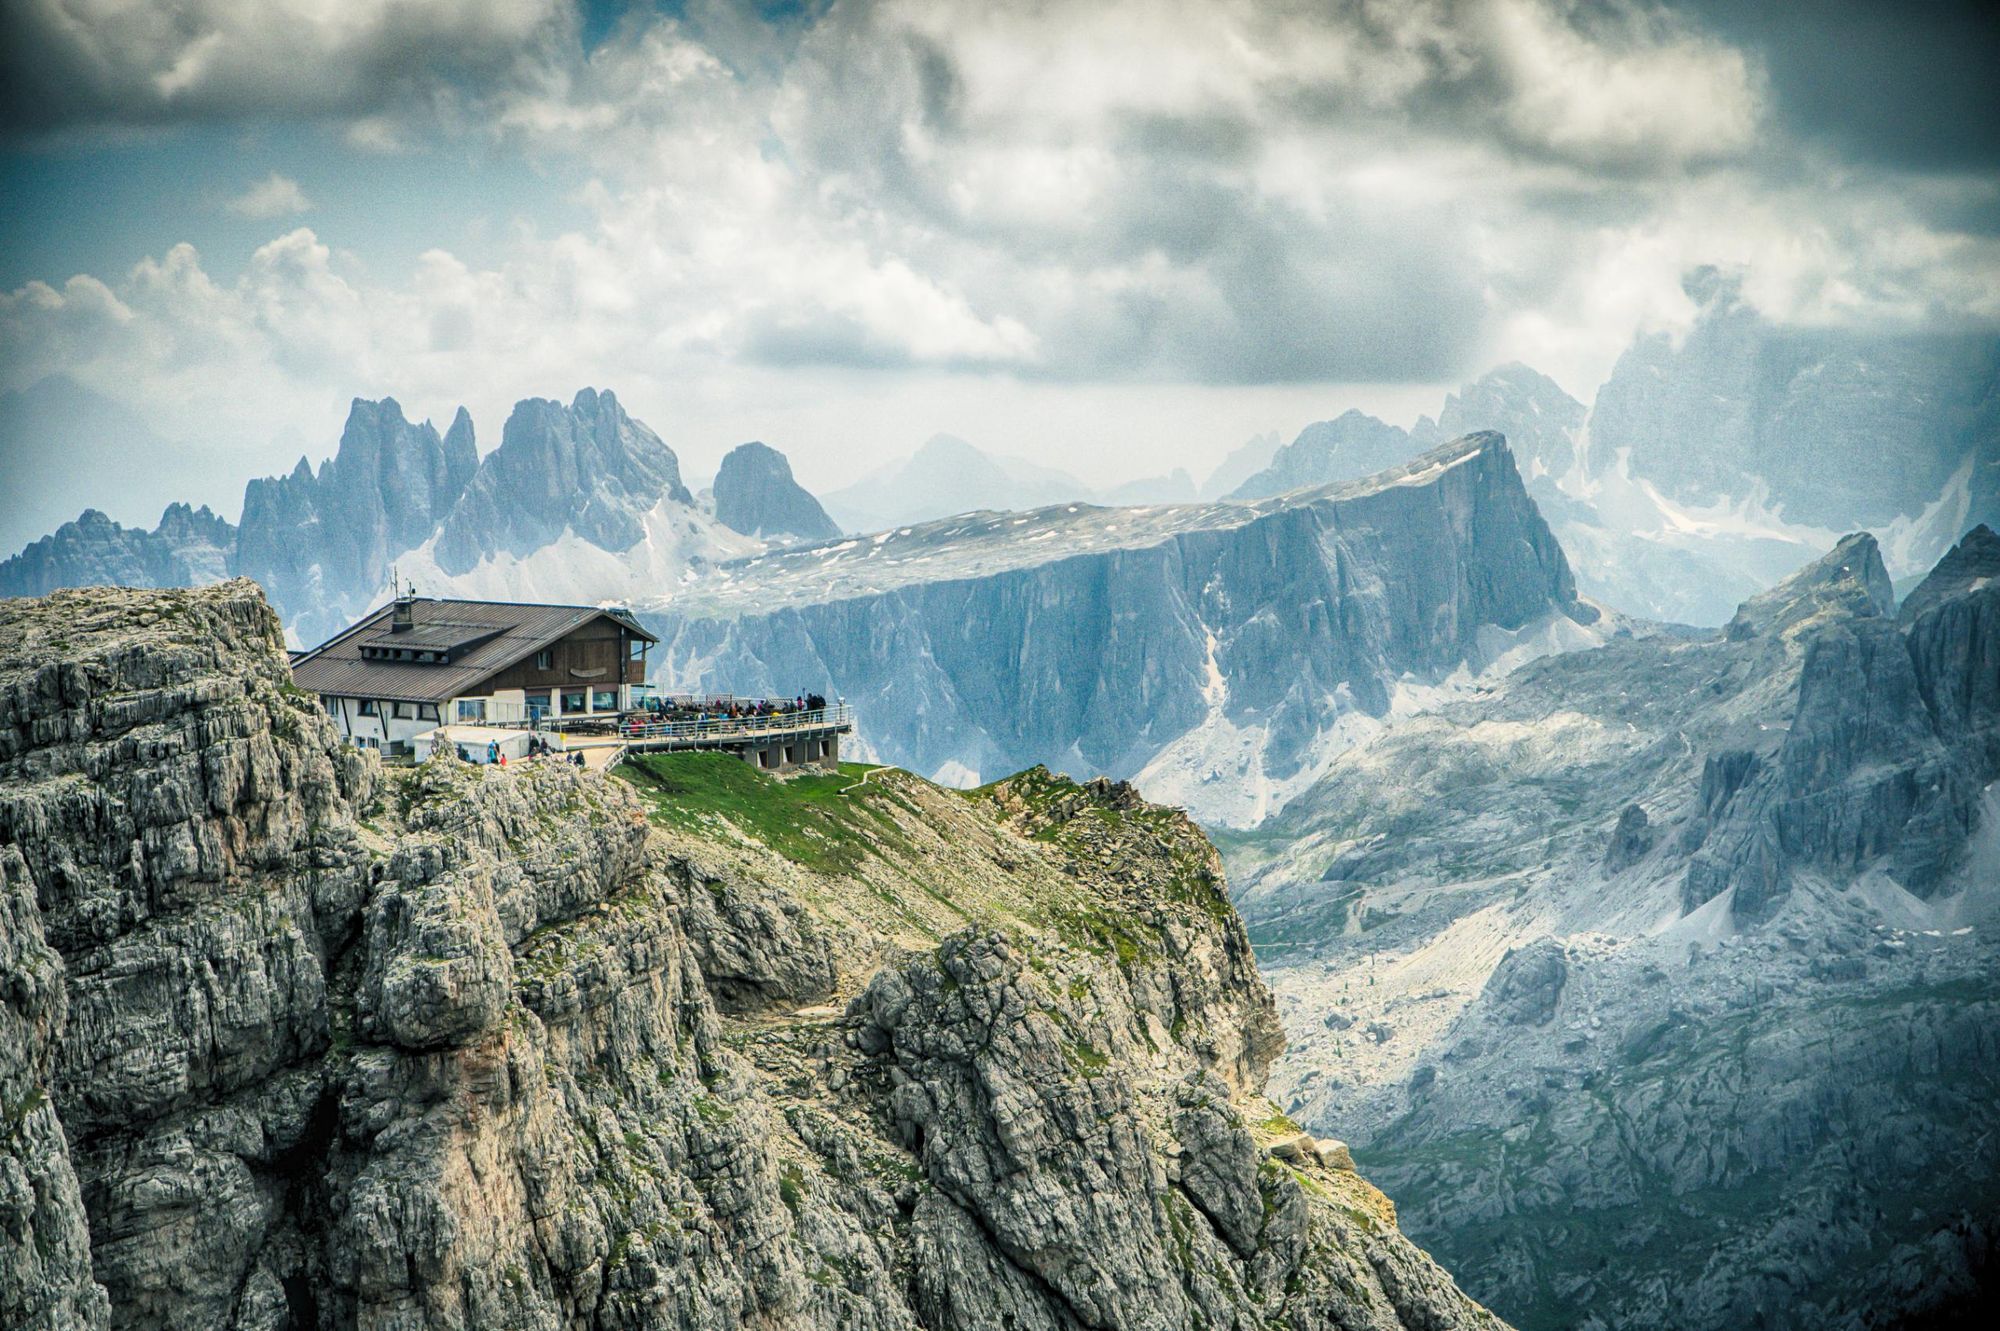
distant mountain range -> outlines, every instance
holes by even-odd
[[[106,580],[153,585],[246,573],[261,580],[302,640],[336,627],[386,589],[390,565],[435,591],[585,600],[666,598],[710,566],[779,544],[901,529],[971,512],[1023,512],[1058,504],[1183,505],[1227,494],[1241,501],[1363,477],[1475,430],[1506,434],[1527,489],[1569,556],[1581,593],[1630,614],[1710,626],[1854,529],[1874,530],[1892,579],[1913,580],[1973,523],[2000,521],[2000,338],[1807,331],[1774,327],[1744,303],[1733,280],[1704,269],[1686,284],[1700,311],[1689,331],[1636,338],[1589,407],[1528,366],[1504,365],[1447,397],[1438,414],[1405,429],[1354,410],[1306,427],[1289,444],[1261,435],[1230,454],[1201,486],[1182,470],[1097,491],[1072,475],[937,435],[910,457],[816,499],[797,484],[780,452],[758,444],[732,455],[709,497],[690,495],[672,449],[607,394],[586,390],[567,405],[532,398],[517,405],[494,452],[481,460],[463,410],[445,431],[407,421],[395,401],[355,401],[335,457],[247,487],[240,531],[208,510],[178,504],[149,532],[89,511],[0,565],[0,595]],[[19,491],[34,494],[52,450],[88,459],[110,496],[130,488],[132,468],[114,446],[172,454],[137,419],[67,381],[0,397],[0,457]]]
[[[804,686],[844,695],[856,707],[862,741],[877,758],[966,785],[1042,762],[1068,771],[1134,776],[1143,787],[1213,823],[1253,824],[1314,778],[1333,754],[1424,694],[1506,659],[1596,641],[1598,611],[1578,602],[1566,558],[1524,489],[1505,441],[1491,433],[1470,436],[1374,478],[1254,501],[1119,509],[1071,503],[1017,513],[977,513],[719,565],[702,578],[635,606],[661,637],[656,672],[678,687],[790,692]]]
[[[1186,470],[1134,480],[1101,491],[1064,472],[1019,458],[990,454],[955,436],[938,434],[907,458],[879,468],[853,483],[822,496],[825,507],[845,531],[858,535],[978,511],[1016,511],[1075,501],[1121,505],[1145,505],[1194,502],[1198,489]]]
[[[319,641],[388,594],[391,572],[427,593],[585,601],[659,594],[708,561],[750,555],[776,543],[838,534],[815,500],[793,481],[783,456],[758,444],[732,454],[716,484],[711,512],[681,482],[677,457],[655,432],[628,416],[613,394],[585,388],[569,404],[530,398],[516,405],[496,450],[480,459],[470,416],[462,408],[442,435],[431,422],[411,423],[394,399],[354,400],[336,454],[314,471],[303,457],[290,474],[250,481],[240,524],[176,503],[152,531],[124,526],[93,509],[0,564],[0,595],[39,595],[63,586],[109,583],[138,586],[200,585],[240,573],[262,582],[298,642]]]
[[[1366,475],[1471,429],[1498,429],[1511,440],[1528,486],[1574,562],[1581,591],[1631,614],[1709,625],[1721,624],[1738,604],[1832,547],[1843,531],[1873,530],[1893,579],[1918,577],[1971,525],[2000,520],[2000,337],[1798,330],[1773,326],[1743,302],[1735,280],[1703,269],[1686,282],[1699,314],[1685,335],[1647,334],[1626,350],[1589,408],[1528,366],[1505,365],[1447,398],[1437,419],[1423,418],[1407,431],[1355,411],[1308,427],[1232,493],[1242,499]]]

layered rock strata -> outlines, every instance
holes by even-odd
[[[1142,804],[1127,787],[1074,785],[1037,772],[966,796],[888,770],[784,787],[717,757],[610,779],[554,764],[481,769],[445,758],[395,773],[340,747],[312,701],[291,688],[276,617],[248,582],[197,592],[86,592],[0,605],[0,1324],[35,1328],[910,1327],[1497,1327],[1397,1231],[1388,1201],[1259,1097],[1280,1034],[1209,844],[1183,817]],[[691,785],[719,775],[759,782],[711,809]]]

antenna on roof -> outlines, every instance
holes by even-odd
[[[402,592],[396,568],[392,564],[391,577],[393,604],[391,624],[391,633],[399,633],[409,631],[414,626],[413,615],[414,588],[413,583],[407,595]]]

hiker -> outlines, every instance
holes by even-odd
[[[488,750],[488,764],[494,764],[500,762],[500,754],[497,740],[489,741]]]

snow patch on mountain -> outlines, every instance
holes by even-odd
[[[642,517],[643,537],[625,550],[606,550],[567,527],[554,540],[519,557],[505,550],[490,552],[465,573],[449,574],[437,564],[436,536],[397,560],[399,577],[425,595],[536,602],[592,604],[604,601],[668,601],[712,563],[754,556],[766,548],[763,542],[735,531],[697,509],[666,496]]]
[[[1216,659],[1217,636],[1206,629],[1208,651],[1202,695],[1209,709],[1201,721],[1162,748],[1132,779],[1150,801],[1187,807],[1213,827],[1254,827],[1312,786],[1341,754],[1401,721],[1470,695],[1528,662],[1553,653],[1588,649],[1606,642],[1619,621],[1610,614],[1587,626],[1553,610],[1512,631],[1488,623],[1476,630],[1477,654],[1443,677],[1431,679],[1408,673],[1388,685],[1389,705],[1379,716],[1364,710],[1344,683],[1322,701],[1320,726],[1296,768],[1278,776],[1266,769],[1272,738],[1269,723],[1231,715],[1229,687]]]

